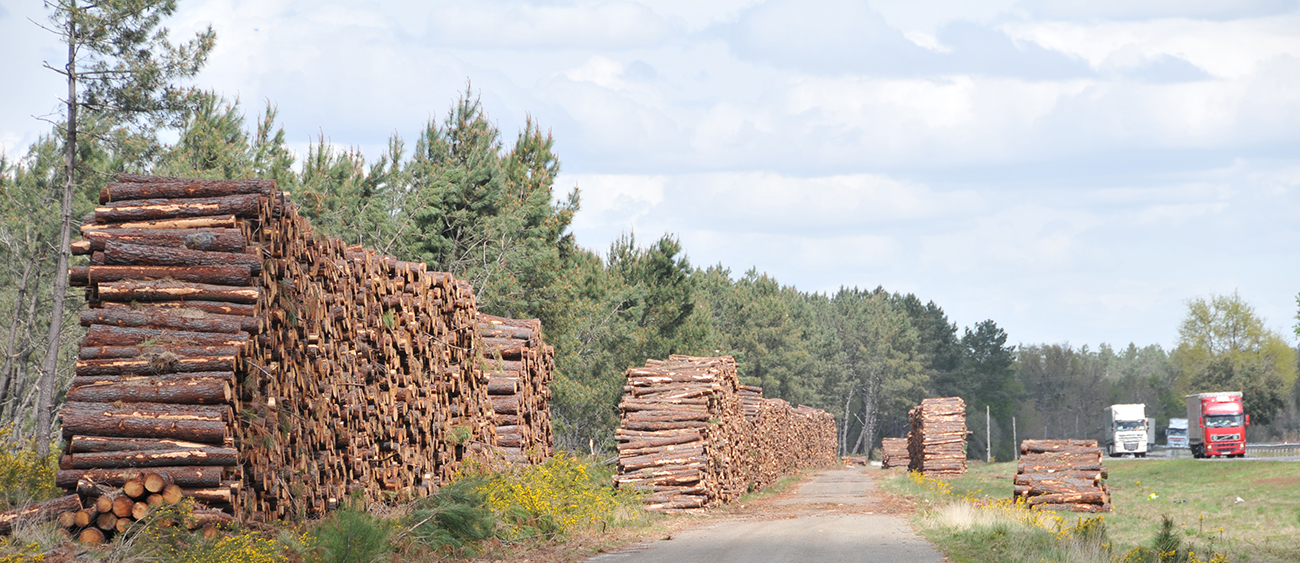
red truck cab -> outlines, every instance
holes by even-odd
[[[1186,396],[1187,415],[1190,428],[1188,433],[1189,445],[1194,457],[1200,458],[1216,456],[1241,457],[1245,456],[1245,431],[1249,423],[1249,415],[1244,413],[1241,392],[1216,392],[1195,394]]]

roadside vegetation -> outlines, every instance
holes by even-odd
[[[483,468],[469,468],[462,477],[433,496],[402,505],[364,505],[355,501],[322,519],[295,525],[249,525],[205,533],[182,526],[191,504],[185,503],[156,513],[94,554],[107,561],[175,561],[193,563],[238,561],[262,563],[291,562],[363,563],[381,561],[417,562],[475,558],[509,559],[523,552],[545,552],[558,559],[590,556],[655,530],[661,518],[643,511],[636,494],[611,488],[613,468],[593,459],[582,459],[561,453],[541,464],[490,472]],[[0,538],[0,563],[31,563],[58,558],[54,555],[79,549],[52,523],[17,528],[12,536]]]
[[[917,530],[958,562],[1121,562],[1125,563],[1152,562],[1300,561],[1300,480],[1292,463],[1258,461],[1232,462],[1194,460],[1107,460],[1114,511],[1100,515],[1033,511],[1011,501],[1015,462],[971,465],[967,475],[943,481],[913,473],[898,473],[878,480],[884,490],[910,499],[918,509],[912,520]]]

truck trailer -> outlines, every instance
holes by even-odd
[[[1188,436],[1188,443],[1194,457],[1198,458],[1218,456],[1235,457],[1245,457],[1245,431],[1249,423],[1249,415],[1244,413],[1241,391],[1191,394],[1186,396],[1186,406],[1189,429]]]
[[[1109,406],[1105,411],[1107,423],[1106,445],[1110,456],[1115,457],[1127,454],[1137,457],[1146,457],[1148,449],[1147,423],[1144,404],[1118,404]]]

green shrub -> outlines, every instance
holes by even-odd
[[[401,522],[403,533],[419,544],[436,549],[461,548],[470,542],[480,541],[493,536],[497,528],[498,520],[488,508],[485,494],[480,489],[486,479],[479,477],[464,478],[443,488],[433,496],[415,501],[409,514]]]
[[[315,552],[321,563],[371,563],[392,549],[390,539],[392,528],[389,522],[379,519],[365,512],[351,508],[344,508],[333,513],[313,530],[307,543]]]

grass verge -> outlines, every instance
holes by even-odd
[[[965,475],[942,482],[899,473],[878,480],[885,491],[907,497],[919,506],[913,522],[926,537],[946,551],[954,561],[1023,561],[1037,563],[1048,561],[1207,561],[1217,559],[1221,561],[1300,561],[1300,476],[1300,470],[1295,463],[1260,461],[1162,460],[1107,460],[1114,511],[1101,517],[1102,540],[1091,546],[1078,540],[1077,529],[1088,521],[1087,515],[1034,513],[1010,502],[1015,463],[973,464]],[[1178,547],[1162,558],[1156,550],[1164,546],[1166,553],[1172,541]]]

